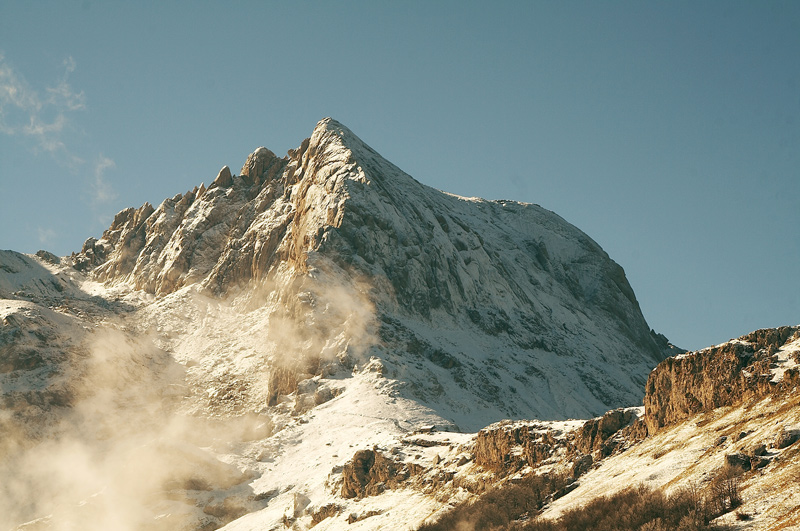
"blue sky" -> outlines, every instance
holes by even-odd
[[[79,250],[87,236],[100,236],[118,210],[173,196],[212,180],[223,164],[237,172],[248,154],[261,144],[280,154],[300,144],[321,117],[334,116],[391,161],[423,183],[459,195],[532,202],[554,211],[589,234],[624,268],[650,325],[684,348],[700,348],[764,327],[800,323],[800,6],[800,2],[307,2],[132,2],[90,1],[28,2],[6,0],[0,4],[0,247],[31,253],[43,248],[62,255]]]

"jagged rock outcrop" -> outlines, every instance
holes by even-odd
[[[563,434],[533,421],[529,422],[515,422],[505,421],[480,430],[477,434],[473,450],[476,464],[499,475],[504,476],[517,471],[525,466],[535,466],[551,456],[555,451],[557,446],[566,447],[568,442],[560,436]]]
[[[583,454],[590,454],[597,452],[601,458],[611,454],[617,448],[617,442],[613,437],[621,430],[631,425],[637,418],[635,411],[628,409],[616,409],[608,412],[601,417],[589,420],[580,428],[576,432],[573,443],[576,451]]]
[[[226,164],[219,172],[217,176],[209,187],[209,189],[216,187],[221,187],[226,188],[232,185],[233,181],[232,175],[229,167]]]
[[[644,420],[650,434],[656,433],[659,429],[699,413],[723,406],[736,405],[746,400],[761,397],[767,394],[795,389],[800,382],[800,376],[796,367],[788,367],[779,379],[773,370],[777,367],[778,351],[790,342],[800,338],[800,327],[786,327],[759,330],[735,340],[713,347],[666,359],[653,370],[648,379],[644,401],[645,409]]]
[[[341,496],[346,499],[360,497],[377,495],[389,488],[394,488],[422,469],[417,465],[400,463],[385,456],[375,449],[359,450],[344,467],[342,474],[343,483],[341,489]]]
[[[637,419],[636,412],[632,409],[616,409],[608,412],[600,417],[589,420],[574,429],[568,430],[556,429],[549,425],[533,421],[503,421],[480,430],[476,436],[473,450],[476,464],[495,473],[501,478],[527,467],[534,468],[551,459],[571,460],[573,468],[573,476],[577,477],[587,470],[593,461],[593,453],[599,459],[607,456],[614,452],[622,441],[618,434],[627,433],[630,426]]]

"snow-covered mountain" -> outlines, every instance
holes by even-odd
[[[422,185],[384,159],[340,123],[326,118],[300,146],[281,159],[262,146],[249,156],[238,176],[224,166],[212,183],[152,206],[123,210],[100,239],[91,238],[71,258],[0,251],[0,364],[2,477],[15,478],[0,487],[0,512],[12,526],[32,521],[25,529],[107,528],[122,529],[278,529],[288,526],[336,529],[345,514],[352,529],[404,529],[442,508],[423,472],[431,462],[460,466],[470,461],[467,434],[504,418],[552,421],[599,416],[611,408],[640,405],[650,370],[674,348],[647,326],[623,271],[593,240],[555,214],[536,205],[457,197]],[[366,481],[357,470],[369,462],[367,469],[387,467],[386,481]],[[412,435],[433,425],[447,433]],[[363,488],[382,495],[364,498]]]
[[[310,139],[281,160],[264,147],[252,153],[237,177],[224,168],[208,189],[201,187],[163,202],[156,210],[147,205],[121,212],[99,241],[89,240],[75,261],[96,279],[110,284],[126,284],[162,298],[185,287],[217,297],[249,297],[252,306],[266,306],[319,335],[319,320],[336,329],[351,317],[351,303],[358,307],[361,348],[379,360],[386,375],[407,382],[420,400],[464,427],[477,427],[499,415],[551,419],[601,414],[607,409],[638,402],[647,373],[662,356],[622,270],[590,238],[553,213],[534,205],[456,197],[424,186],[381,157],[340,123],[328,118],[317,125]],[[280,350],[289,351],[276,366],[270,399],[295,391],[296,380],[307,370],[299,365],[341,355],[316,343],[330,339],[326,329],[301,353],[294,336]],[[466,391],[472,398],[466,402],[457,397]],[[254,301],[253,291],[262,294],[265,300]]]

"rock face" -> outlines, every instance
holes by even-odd
[[[572,472],[575,478],[587,470],[593,461],[593,455],[600,459],[606,457],[616,450],[619,443],[617,435],[629,437],[629,433],[622,431],[637,419],[634,409],[617,409],[583,423],[576,423],[561,428],[535,421],[504,421],[480,430],[476,436],[474,446],[475,462],[482,467],[495,473],[502,478],[527,467],[536,468],[542,464],[553,460],[572,461]]]
[[[474,451],[476,464],[503,476],[517,471],[525,466],[535,466],[552,456],[558,447],[567,447],[567,441],[561,438],[561,433],[534,422],[510,422],[506,421],[486,428],[478,432],[475,442]]]
[[[380,451],[374,450],[359,450],[354,456],[344,467],[342,476],[343,482],[341,489],[341,495],[344,499],[376,495],[390,488],[395,488],[401,483],[417,472],[421,467],[410,464],[400,464],[393,460],[385,457]]]
[[[800,327],[787,327],[772,329],[762,329],[724,344],[690,353],[668,358],[657,366],[649,376],[644,401],[646,413],[644,419],[650,434],[654,434],[661,428],[675,423],[696,414],[724,406],[736,405],[745,400],[795,388],[800,381],[794,353],[800,349],[788,345],[800,339]],[[779,375],[775,373],[784,366]]]
[[[149,205],[121,211],[100,240],[88,240],[81,253],[73,256],[74,265],[106,283],[124,283],[162,297],[192,284],[218,296],[266,285],[293,315],[309,315],[332,285],[363,292],[374,311],[373,328],[377,336],[370,354],[380,359],[386,375],[408,381],[406,391],[433,408],[452,411],[447,416],[463,428],[477,428],[502,416],[554,419],[598,415],[610,408],[638,404],[648,371],[663,357],[664,349],[643,318],[625,274],[593,240],[555,214],[533,204],[460,198],[423,186],[384,159],[340,123],[327,118],[318,124],[311,137],[282,159],[262,147],[249,156],[238,177],[223,168],[211,186],[176,195],[155,208]],[[296,378],[284,372],[273,379],[282,382],[278,395],[291,392]],[[315,362],[296,361],[280,369],[302,373]],[[457,397],[467,391],[478,400],[464,402]]]

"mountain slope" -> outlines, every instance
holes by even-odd
[[[690,495],[701,516],[732,529],[768,530],[795,529],[800,523],[800,491],[796,479],[800,471],[800,395],[797,388],[800,381],[800,326],[759,330],[723,344],[669,358],[658,365],[649,378],[643,409],[614,411],[565,433],[535,422],[499,423],[480,431],[472,442],[476,468],[491,471],[494,481],[502,487],[495,497],[503,498],[504,488],[509,496],[523,475],[551,474],[566,478],[570,486],[554,494],[546,503],[520,518],[526,509],[519,509],[507,529],[542,529],[531,523],[536,515],[549,521],[586,506],[591,502],[641,485],[673,496]],[[731,479],[725,484],[735,487],[740,505],[720,508],[715,478]],[[463,514],[462,523],[476,524],[478,518],[459,507],[454,515]],[[659,508],[651,506],[652,520]],[[648,528],[662,529],[653,523]]]

